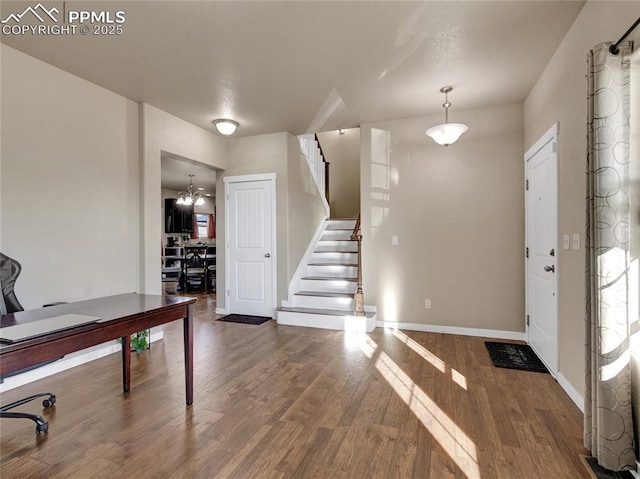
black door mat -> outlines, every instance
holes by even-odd
[[[258,325],[262,324],[272,319],[273,318],[267,317],[257,316],[243,315],[235,314],[231,314],[218,319],[220,321],[239,323],[245,324]]]
[[[580,455],[580,457],[584,463],[590,475],[594,479],[635,479],[632,473],[628,471],[613,471],[606,469],[598,464],[597,459],[593,457]]]
[[[540,359],[536,355],[530,346],[522,344],[494,342],[484,341],[492,361],[495,367],[523,370],[537,372],[548,373],[547,369]]]

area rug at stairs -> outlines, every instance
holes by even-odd
[[[540,359],[536,355],[530,346],[523,344],[484,341],[491,359],[495,367],[523,370],[537,372],[548,373],[547,369]]]
[[[272,319],[273,318],[268,317],[256,316],[235,314],[231,314],[218,319],[218,321],[230,322],[255,325],[260,325]]]

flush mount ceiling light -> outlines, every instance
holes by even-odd
[[[200,191],[193,191],[192,178],[196,175],[190,174],[190,183],[188,187],[187,191],[183,191],[179,192],[177,201],[175,202],[179,205],[196,205],[200,206],[205,204],[205,201]]]
[[[467,125],[459,123],[448,123],[448,110],[451,104],[448,100],[448,93],[454,89],[450,86],[445,86],[439,90],[445,94],[445,101],[442,106],[445,108],[445,123],[434,126],[425,131],[426,135],[432,138],[437,143],[446,147],[456,142],[464,132],[468,130]]]
[[[220,134],[227,136],[232,135],[236,130],[239,125],[239,122],[229,119],[217,119],[212,121],[213,122]]]

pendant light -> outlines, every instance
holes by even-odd
[[[176,204],[181,205],[195,205],[200,206],[205,204],[205,201],[200,191],[193,191],[192,178],[196,175],[190,174],[190,183],[187,191],[183,191],[179,192]]]
[[[456,142],[464,132],[468,130],[467,125],[459,123],[448,123],[448,110],[451,104],[448,100],[448,93],[454,89],[450,86],[445,86],[439,90],[445,94],[445,101],[442,106],[445,108],[445,123],[434,126],[426,130],[425,134],[433,139],[437,143],[446,147]]]

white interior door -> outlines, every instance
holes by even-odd
[[[227,256],[228,260],[227,295],[228,313],[273,317],[275,301],[275,241],[274,237],[275,205],[275,179],[262,179],[242,181],[242,177],[235,177],[230,181],[225,181],[227,205]]]
[[[527,336],[530,345],[555,376],[558,370],[557,277],[557,127],[556,124],[525,154],[526,170],[526,280]]]

